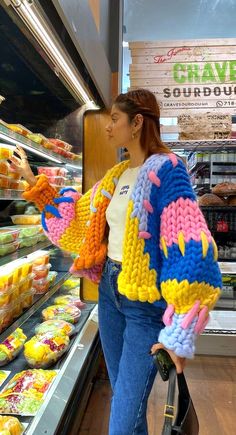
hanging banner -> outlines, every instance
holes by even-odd
[[[147,42],[130,42],[129,47],[131,52],[132,62],[130,66],[130,90],[139,87],[144,87],[154,92],[161,106],[162,116],[176,116],[190,110],[193,113],[216,112],[236,114],[236,39],[211,39],[207,40],[182,40]]]

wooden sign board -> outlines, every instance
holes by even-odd
[[[204,140],[225,139],[229,138],[231,134],[232,124],[232,117],[228,114],[207,113],[192,114],[188,112],[178,116],[179,140]]]
[[[160,104],[162,116],[176,116],[187,111],[192,113],[217,112],[228,114],[236,114],[236,39],[185,40],[138,42],[130,42],[129,47],[131,51],[132,63],[130,67],[130,89],[141,87],[149,89],[155,94]]]

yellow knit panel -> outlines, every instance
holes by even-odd
[[[70,252],[78,254],[83,240],[88,229],[88,226],[86,226],[90,216],[90,206],[91,188],[87,193],[82,196],[76,203],[75,208],[75,218],[71,222],[69,226],[65,231],[60,239],[59,243],[60,247]]]
[[[118,277],[118,288],[119,292],[131,300],[138,300],[144,302],[148,302],[152,303],[160,298],[160,294],[156,287],[157,272],[154,269],[150,270],[150,257],[148,253],[144,254],[145,240],[138,238],[139,228],[139,222],[137,218],[131,218],[130,216],[133,210],[133,202],[129,200],[127,215],[124,241],[123,253],[122,270]]]
[[[220,288],[216,288],[204,282],[200,283],[196,281],[192,283],[186,280],[179,282],[175,279],[171,281],[170,279],[166,281],[161,283],[161,289],[162,295],[169,304],[173,304],[175,308],[175,312],[178,314],[183,314],[189,311],[198,299],[201,302],[200,309],[204,306],[206,306],[211,310],[216,302],[220,295]]]

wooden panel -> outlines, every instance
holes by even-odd
[[[105,128],[110,119],[109,112],[101,111],[99,112],[87,112],[84,118],[84,152],[83,156],[84,164],[84,176],[83,191],[85,192],[89,189],[99,180],[105,175],[106,171],[114,165],[117,161],[117,151],[111,147],[106,135]],[[97,300],[97,286],[85,279],[83,281],[83,299],[94,301]]]
[[[220,357],[196,356],[194,360],[189,360],[185,371],[188,384],[193,401],[197,412],[200,425],[200,435],[231,435],[235,433],[236,363],[236,358],[228,357]],[[108,428],[109,414],[111,395],[111,389],[108,381],[98,380],[91,397],[83,420],[81,426],[78,430],[78,435],[108,435]],[[167,382],[163,382],[157,375],[148,403],[148,431],[149,435],[160,435],[163,422],[163,415],[164,405],[167,394]]]
[[[93,17],[97,28],[98,32],[100,32],[100,0],[89,0],[89,5],[92,12]]]
[[[210,110],[215,112],[236,113],[236,39],[222,40],[222,39],[215,40],[169,41],[137,42],[131,42],[129,46],[131,50],[132,62],[130,66],[130,90],[139,87],[146,87],[155,93],[162,109],[161,116],[176,116],[187,110],[205,112]]]
[[[192,47],[197,46],[201,46],[205,47],[212,46],[236,46],[236,38],[229,38],[225,39],[219,38],[215,39],[211,38],[213,39],[206,39],[192,40],[194,39],[186,40],[167,40],[161,41],[163,40],[155,41],[141,41],[129,42],[129,45],[130,49],[134,49],[141,48],[139,49],[148,48],[157,48],[168,47],[172,48],[173,46],[176,47],[188,46]]]

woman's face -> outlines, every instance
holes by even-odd
[[[119,110],[117,106],[113,105],[110,116],[112,117],[109,123],[106,127],[106,131],[109,139],[111,143],[116,149],[127,146],[127,145],[132,139],[132,125],[129,121],[128,115],[125,113]]]

